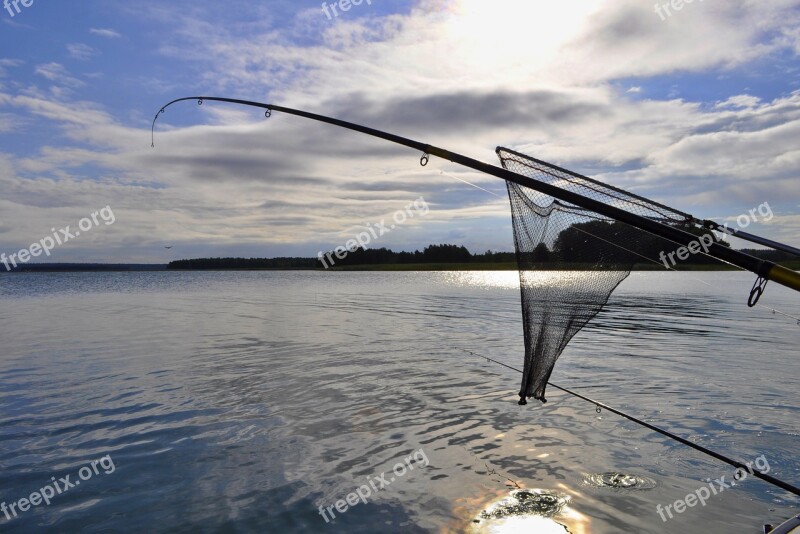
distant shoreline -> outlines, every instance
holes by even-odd
[[[194,272],[263,271],[303,271],[326,272],[405,272],[456,271],[466,272],[475,271],[518,271],[517,262],[502,262],[500,263],[437,263],[360,265],[325,268],[299,267],[251,267],[227,268],[223,267],[207,268],[171,268],[164,264],[49,264],[29,264],[22,268],[7,272],[0,269],[0,274],[94,272]],[[713,265],[680,265],[675,268],[676,271],[695,271],[716,272],[739,271],[735,266]],[[635,264],[631,270],[656,272],[667,270],[657,264]],[[800,270],[800,260],[779,262],[783,266],[793,270]],[[546,265],[541,265],[538,270],[590,270],[577,267],[573,269],[548,269]]]
[[[667,267],[655,259],[649,263],[633,256],[617,258],[596,258],[580,244],[558,244],[552,248],[542,244],[518,257],[516,252],[488,251],[481,253],[471,253],[464,245],[432,244],[421,250],[396,252],[386,248],[370,249],[358,248],[321,254],[317,257],[275,257],[271,258],[211,257],[174,260],[167,264],[66,262],[16,264],[11,273],[52,272],[143,272],[166,271],[277,271],[362,272],[489,271],[517,271],[519,258],[527,268],[544,271],[557,271],[628,270],[626,262],[639,261],[629,269],[635,271],[666,271]],[[737,268],[714,258],[694,255],[679,261],[671,268],[678,271],[737,271]],[[744,253],[795,270],[800,270],[800,259],[787,253],[768,249],[740,249]],[[655,256],[657,249],[642,249],[640,256],[648,251]],[[667,261],[661,251],[662,261]]]
[[[0,268],[0,274],[39,273],[68,272],[141,272],[164,271],[168,270],[168,264],[109,264],[87,263],[29,263],[7,272],[4,268]]]

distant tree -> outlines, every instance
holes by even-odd
[[[532,254],[532,258],[533,262],[538,263],[546,263],[550,261],[551,254],[549,249],[545,243],[539,243],[535,248]]]
[[[425,263],[468,263],[472,257],[471,253],[463,246],[442,244],[440,245],[431,245],[425,248],[423,252],[423,259]]]
[[[595,220],[587,222],[575,224],[560,232],[554,244],[553,251],[560,261],[570,263],[597,263],[599,256],[599,246],[601,242],[597,237],[609,238],[613,236],[612,224]]]

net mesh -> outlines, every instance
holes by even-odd
[[[507,181],[520,279],[524,332],[525,358],[519,404],[525,404],[530,397],[546,402],[545,389],[556,362],[571,339],[602,310],[614,289],[627,277],[635,264],[658,264],[662,252],[676,246],[670,242],[594,212],[565,203],[530,188]],[[504,148],[498,148],[498,154],[504,168],[527,177],[603,202],[662,223],[687,229],[691,217],[685,214],[638,196]]]

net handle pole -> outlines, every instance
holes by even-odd
[[[176,99],[163,106],[155,115],[151,129],[153,135],[156,119],[172,104],[183,101],[196,100],[200,105],[205,101],[217,101],[265,109],[268,117],[273,112],[280,112],[293,115],[359,132],[397,144],[418,150],[424,154],[423,159],[432,155],[472,169],[540,192],[558,199],[601,214],[687,247],[691,244],[697,242],[697,236],[692,234],[555,186],[534,180],[523,175],[438,147],[357,124],[300,110],[258,102],[220,97],[195,96]],[[775,264],[723,246],[713,242],[709,247],[709,255],[756,274],[764,280],[772,280],[796,291],[800,291],[800,275]]]

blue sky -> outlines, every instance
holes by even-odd
[[[134,2],[77,0],[69,3],[34,0],[32,6],[0,11],[0,251],[12,253],[108,205],[117,216],[113,225],[102,225],[54,250],[48,261],[163,262],[186,257],[308,255],[333,248],[423,196],[432,210],[383,237],[376,245],[409,250],[440,242],[463,244],[474,251],[512,249],[510,217],[502,183],[435,159],[423,169],[412,151],[295,118],[277,115],[266,121],[257,111],[228,106],[183,104],[169,109],[159,120],[155,150],[150,147],[150,123],[155,112],[172,98],[200,94],[236,97],[301,108],[387,130],[494,162],[494,148],[501,144],[633,190],[697,215],[729,221],[767,201],[776,217],[750,229],[798,246],[800,230],[800,59],[800,9],[795,1],[697,0],[662,20],[651,2],[623,0],[523,2],[470,0],[361,3],[329,20],[318,1],[217,2],[213,1]],[[468,186],[452,176],[472,182],[501,196]]]

